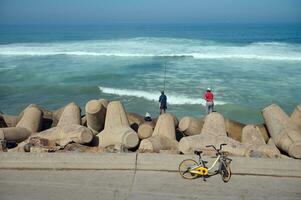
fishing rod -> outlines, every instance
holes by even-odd
[[[165,67],[164,74],[164,87],[163,91],[165,91],[166,79],[166,62],[164,62],[164,69]]]

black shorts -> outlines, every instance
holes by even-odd
[[[166,105],[162,105],[161,104],[160,109],[167,109],[167,106]]]

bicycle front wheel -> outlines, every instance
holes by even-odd
[[[192,168],[198,165],[196,161],[192,159],[185,159],[187,160],[183,160],[179,165],[179,166],[178,170],[181,176],[186,179],[193,179],[197,177],[198,175],[199,174],[191,173],[190,171]]]
[[[221,175],[223,182],[227,183],[230,179],[231,177],[231,170],[229,165],[224,163],[222,163],[223,167],[222,165],[221,171]]]

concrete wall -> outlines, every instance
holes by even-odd
[[[198,156],[161,154],[133,153],[87,153],[83,154],[79,153],[29,153],[0,153],[0,169],[53,169],[57,170],[64,169],[75,169],[86,170],[90,169],[107,170],[136,170],[159,171],[170,171],[175,172],[178,170],[178,166],[181,161],[185,159],[192,158],[197,159]],[[272,159],[254,158],[232,157],[233,161],[231,165],[232,174],[253,175],[279,176],[288,177],[301,177],[301,160],[291,159]],[[204,160],[207,160],[209,165],[214,162],[214,158],[204,157]]]

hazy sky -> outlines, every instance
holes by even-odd
[[[249,22],[253,23],[284,22],[301,22],[301,0],[0,0],[0,24],[94,24],[108,22],[128,22],[151,23],[172,23],[181,22],[202,23],[234,23]]]

